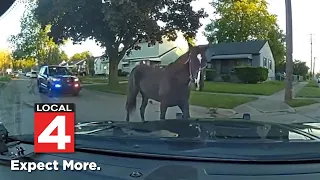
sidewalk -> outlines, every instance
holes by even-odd
[[[262,96],[258,98],[260,99],[244,104],[243,104],[233,109],[238,113],[242,113],[240,114],[247,113],[253,114],[274,113],[284,112],[287,113],[294,113],[296,109],[294,109],[285,103],[284,102],[284,98],[285,90],[283,90],[269,96]],[[294,97],[297,93],[299,91],[305,86],[307,85],[307,82],[301,82],[294,85],[293,86],[293,95]]]

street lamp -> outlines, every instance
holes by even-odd
[[[292,27],[292,13],[291,0],[285,0],[286,14],[286,79],[285,98],[285,102],[287,102],[287,103],[292,100],[292,90],[293,72],[293,61],[292,56],[293,52]]]

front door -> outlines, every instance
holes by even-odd
[[[229,62],[228,60],[221,60],[221,74],[229,74],[230,73]]]

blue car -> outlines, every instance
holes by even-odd
[[[71,94],[74,96],[78,96],[81,90],[80,82],[78,78],[71,73],[68,69],[68,68],[61,66],[52,65],[48,66],[42,66],[38,74],[37,80],[37,84],[39,92],[40,93],[48,92],[47,93],[50,98],[55,92],[67,94]]]

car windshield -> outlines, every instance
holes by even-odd
[[[72,74],[67,68],[63,67],[50,67],[48,68],[49,70],[49,74],[50,76],[59,75],[70,75]]]
[[[201,142],[204,149],[207,142],[218,142],[238,143],[242,142],[281,143],[288,141],[313,141],[318,134],[317,125],[303,123],[320,122],[320,110],[319,106],[320,94],[320,53],[320,28],[317,17],[320,0],[296,1],[291,5],[282,0],[100,0],[27,0],[15,2],[7,12],[0,15],[0,121],[9,127],[10,135],[36,133],[37,111],[55,111],[49,108],[60,107],[59,111],[74,111],[74,120],[65,120],[77,133],[90,140],[75,143],[93,147],[99,144],[99,149],[119,148],[125,144],[151,143],[156,149],[169,148],[184,140],[189,153],[193,147],[191,142]],[[142,145],[125,151],[147,152],[151,150]],[[11,74],[19,69],[27,73],[16,77]],[[103,144],[110,142],[111,137],[116,139],[111,146]],[[36,109],[35,103],[48,103]],[[251,150],[251,155],[259,151]],[[160,149],[158,153],[166,153]]]

